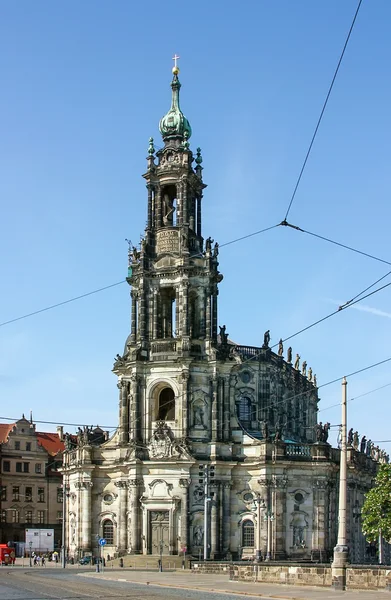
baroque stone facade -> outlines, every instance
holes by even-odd
[[[100,444],[80,434],[76,445],[70,439],[62,467],[68,496],[66,547],[71,556],[97,551],[97,537],[107,538],[106,553],[177,554],[184,550],[196,556],[203,554],[205,498],[202,465],[210,467],[210,499],[208,506],[208,546],[211,558],[250,557],[258,549],[263,556],[326,559],[336,542],[339,450],[331,448],[327,440],[328,427],[317,426],[318,397],[316,379],[297,355],[293,363],[291,347],[285,361],[282,341],[276,353],[269,347],[270,333],[266,331],[262,347],[241,346],[230,342],[225,326],[218,326],[218,297],[220,280],[218,243],[203,237],[202,208],[204,189],[201,149],[194,156],[189,144],[192,129],[180,109],[178,69],[173,69],[171,109],[159,124],[165,147],[156,152],[150,139],[145,177],[147,192],[147,224],[140,248],[129,247],[128,283],[131,287],[131,330],[122,355],[117,355],[113,370],[118,379],[119,401],[119,426],[112,438]],[[349,449],[351,530],[353,552],[362,560],[365,547],[361,531],[354,520],[353,506],[362,507],[364,492],[370,488],[375,471],[373,459],[362,455],[357,465],[356,450]]]

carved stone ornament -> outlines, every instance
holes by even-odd
[[[172,431],[165,421],[157,421],[156,424],[155,429],[147,447],[150,458],[157,459],[165,459],[169,458],[178,459],[192,459],[188,445],[187,440],[181,439],[175,439]]]

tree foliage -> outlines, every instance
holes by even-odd
[[[391,541],[391,464],[381,464],[375,480],[375,486],[366,494],[364,504],[362,510],[362,530],[368,541],[377,541],[380,530],[384,539]]]

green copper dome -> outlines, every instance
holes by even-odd
[[[184,134],[187,133],[187,139],[190,138],[192,132],[190,123],[180,109],[179,100],[179,92],[181,85],[178,78],[179,69],[176,67],[173,68],[173,79],[171,83],[172,93],[172,100],[171,107],[167,114],[160,120],[159,129],[164,141],[174,138],[184,138]]]

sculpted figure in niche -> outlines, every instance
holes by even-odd
[[[193,544],[196,546],[201,546],[203,542],[203,535],[204,535],[203,531],[203,527],[200,525],[194,527],[193,536]]]
[[[194,425],[197,426],[204,426],[204,411],[202,406],[198,405],[194,407]]]

